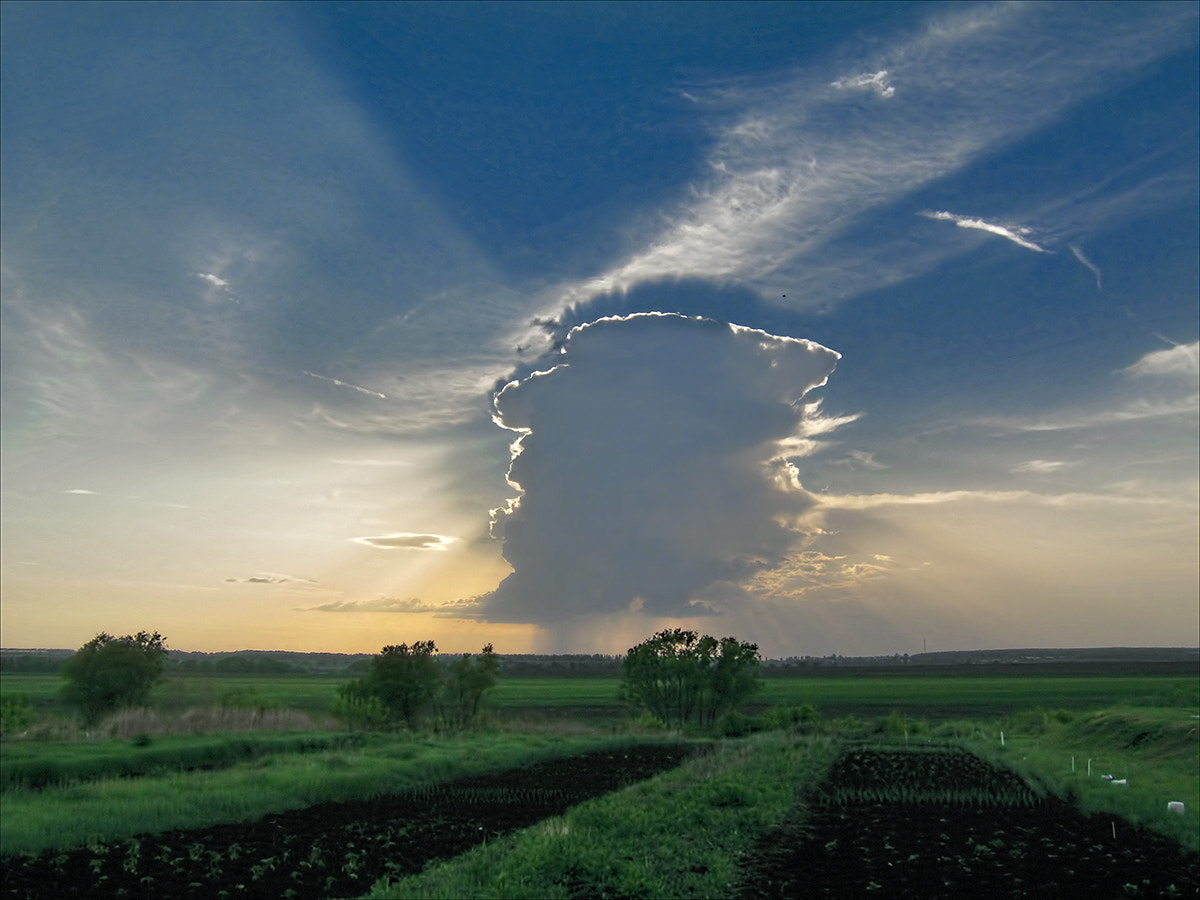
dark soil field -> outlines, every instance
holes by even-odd
[[[147,835],[102,846],[3,859],[3,897],[24,898],[110,897],[219,898],[354,897],[367,892],[376,879],[419,872],[429,861],[456,856],[475,845],[565,811],[568,807],[675,767],[694,751],[686,746],[649,745],[544,762],[508,772],[458,780],[416,793],[364,801],[330,804],[269,816],[255,822]]]
[[[1200,854],[1186,853],[1173,841],[1104,816],[1084,817],[1074,807],[1055,798],[1039,796],[1014,775],[960,751],[902,753],[854,750],[840,757],[827,782],[803,802],[790,822],[764,837],[742,867],[738,898],[836,898],[876,896],[890,898],[1047,898],[1194,897],[1200,894]]]

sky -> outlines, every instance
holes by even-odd
[[[667,626],[756,642],[765,656],[871,655],[976,648],[1196,645],[1199,640],[1200,6],[1195,3],[1,3],[0,222],[2,229],[0,639],[5,647],[78,647],[97,634],[160,630],[174,649],[376,652],[382,645],[433,639],[442,651],[619,653]]]

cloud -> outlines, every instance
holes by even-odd
[[[337,386],[348,387],[356,391],[382,399],[387,399],[387,395],[352,383],[342,381],[338,379],[317,374],[307,371],[303,371],[305,375],[331,383]]]
[[[844,78],[832,82],[831,86],[837,89],[866,89],[873,90],[882,98],[891,98],[895,93],[895,89],[891,86],[888,71],[882,70],[871,74],[865,73],[857,76]]]
[[[1155,376],[1182,376],[1194,378],[1200,373],[1200,341],[1185,345],[1175,345],[1168,349],[1154,351],[1145,355],[1135,363],[1121,371],[1134,377]]]
[[[86,489],[71,489],[64,491],[64,493],[74,495],[96,495],[98,492]]]
[[[225,579],[225,583],[248,584],[278,584],[298,582],[316,584],[314,580],[305,578],[301,578],[284,574],[270,573],[263,573],[263,574],[240,579],[231,577]]]
[[[456,541],[456,538],[434,534],[400,533],[388,535],[359,537],[352,539],[357,543],[382,549],[402,549],[443,551]]]
[[[943,211],[922,211],[920,215],[935,220],[952,221],[959,227],[984,231],[1003,237],[1021,246],[1039,253],[1047,252],[1044,248],[1024,237],[1033,232],[1030,228],[1019,226],[1006,226],[990,223],[978,218],[959,215]]]
[[[1141,399],[1130,401],[1115,407],[1087,412],[1065,412],[1032,418],[1008,417],[992,417],[976,420],[975,424],[1000,428],[1005,431],[1022,432],[1048,432],[1092,428],[1138,421],[1184,415],[1195,415],[1200,409],[1200,398],[1193,394],[1187,397],[1149,400]]]
[[[700,594],[715,583],[744,577],[783,558],[800,536],[788,526],[814,502],[799,482],[797,469],[782,457],[782,444],[803,428],[809,406],[798,401],[826,380],[840,355],[815,343],[704,319],[665,313],[605,318],[573,329],[545,369],[508,384],[495,396],[496,423],[517,433],[508,478],[521,493],[493,513],[493,535],[504,538],[504,555],[514,570],[492,594],[479,598],[482,617],[496,621],[538,622],[552,626],[577,618],[637,609],[648,615],[697,615],[709,611]]]
[[[1192,41],[1194,12],[1166,5],[1148,14],[1115,7],[1085,20],[1061,5],[996,4],[959,7],[933,13],[915,34],[882,46],[857,64],[862,75],[839,78],[818,63],[766,82],[736,82],[691,94],[701,112],[711,109],[714,138],[706,173],[692,182],[676,208],[664,210],[637,250],[595,276],[564,287],[559,304],[667,278],[702,278],[750,285],[764,297],[788,296],[783,305],[823,309],[861,293],[878,290],[930,271],[960,251],[958,247],[906,240],[899,207],[924,188],[946,183],[994,149],[1047,126],[1066,109],[1120,83],[1147,64]],[[1101,197],[1064,197],[1059,205],[1038,201],[1048,214],[1038,222],[1048,235],[1078,229],[1080,218],[1097,218]],[[955,224],[992,232],[1035,252],[1050,252],[1020,229],[964,216]],[[847,116],[848,91],[874,90],[890,98]],[[904,91],[886,95],[893,78],[904,83]],[[729,109],[741,110],[730,122]]]
[[[1012,471],[1018,474],[1047,474],[1065,469],[1075,465],[1071,462],[1035,459],[1024,462],[1014,467]]]
[[[1098,266],[1087,257],[1079,246],[1072,244],[1069,248],[1077,260],[1092,272],[1095,278],[1097,288],[1102,291],[1102,273]]]
[[[227,291],[230,289],[230,282],[214,274],[208,273],[196,273],[197,277],[205,281],[216,288]]]
[[[834,465],[839,465],[847,467],[851,469],[859,469],[877,471],[888,468],[887,466],[876,461],[874,457],[874,453],[865,451],[856,450],[850,452],[847,458],[841,460],[835,461]]]
[[[403,613],[419,613],[444,612],[447,606],[428,604],[418,598],[381,597],[375,600],[355,601],[344,600],[331,602],[312,607],[305,607],[303,611],[334,612]]]

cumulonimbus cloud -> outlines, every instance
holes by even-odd
[[[480,598],[481,615],[489,620],[549,623],[636,608],[653,615],[696,615],[698,594],[716,582],[740,579],[783,558],[799,536],[789,525],[813,504],[781,447],[804,426],[806,407],[799,398],[826,381],[840,355],[818,344],[701,318],[652,313],[607,318],[573,329],[546,369],[507,385],[495,397],[497,424],[518,433],[508,480],[521,494],[493,513],[493,534],[504,539],[504,554],[514,570],[493,593]]]

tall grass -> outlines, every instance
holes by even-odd
[[[475,849],[414,876],[375,886],[370,898],[418,898],[717,897],[731,894],[740,855],[750,849],[757,837],[779,823],[794,806],[800,789],[823,778],[836,752],[834,743],[825,738],[788,736],[774,732],[720,745],[713,753],[690,760],[676,770],[576,806],[564,814]]]
[[[321,802],[349,800],[422,789],[455,778],[511,768],[538,760],[629,744],[629,737],[613,737],[503,734],[489,735],[379,737],[359,748],[303,754],[271,755],[216,771],[179,772],[76,783],[37,791],[10,787],[0,798],[3,816],[0,840],[1,853],[31,853],[123,839],[139,834],[254,820],[270,813],[305,808]]]

